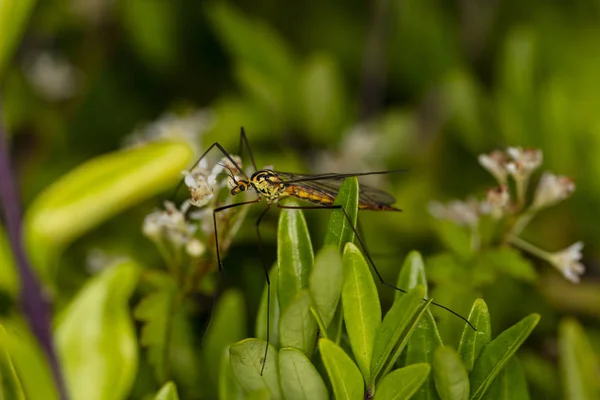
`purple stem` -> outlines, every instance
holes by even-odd
[[[42,288],[31,267],[30,262],[24,250],[22,238],[22,222],[20,205],[11,166],[7,132],[5,131],[1,113],[2,107],[2,102],[0,97],[0,208],[3,212],[7,233],[16,262],[20,280],[20,305],[33,334],[37,339],[43,349],[50,364],[56,386],[61,399],[66,400],[68,398],[59,362],[54,349],[51,329],[50,304],[42,294]]]

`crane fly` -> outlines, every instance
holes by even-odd
[[[223,269],[219,248],[219,242],[217,228],[217,214],[228,209],[261,202],[264,198],[267,204],[255,223],[259,246],[262,251],[262,241],[259,227],[262,220],[272,205],[285,209],[314,210],[319,209],[340,210],[349,224],[369,263],[381,284],[403,293],[407,292],[384,280],[368,252],[349,215],[342,205],[333,203],[345,178],[353,177],[388,174],[405,170],[392,170],[358,173],[329,173],[312,175],[277,171],[270,169],[258,169],[243,127],[240,134],[240,154],[245,147],[255,172],[248,176],[230,154],[217,142],[213,143],[193,166],[198,165],[215,146],[226,158],[242,177],[236,179],[234,171],[228,166],[224,166],[229,172],[229,176],[233,185],[230,191],[231,196],[253,190],[257,195],[256,199],[230,204],[215,208],[213,212],[213,218],[216,252],[219,271]],[[387,211],[397,212],[401,210],[393,206],[395,200],[393,196],[382,190],[361,184],[359,187],[358,210]],[[267,265],[263,261],[263,267],[267,284],[266,345],[261,374],[264,370],[268,350],[270,326],[270,290],[271,284]],[[279,204],[280,200],[290,197],[313,204],[309,206],[296,206]],[[476,331],[475,327],[463,316],[443,305],[432,301],[431,304],[448,311],[461,319]],[[193,188],[188,185],[193,198],[195,194]]]

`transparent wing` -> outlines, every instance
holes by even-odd
[[[335,198],[345,178],[349,177],[374,174],[378,173],[339,174],[331,174],[333,173],[312,175],[313,174],[301,174],[277,171],[274,171],[285,183],[289,183],[310,188],[331,197]],[[391,205],[395,203],[394,197],[385,191],[360,183],[359,188],[359,202],[366,204]]]

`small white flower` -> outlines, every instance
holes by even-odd
[[[524,180],[528,179],[532,172],[536,170],[542,163],[543,159],[543,153],[537,149],[523,149],[519,147],[509,147],[507,150],[508,155],[514,160],[506,163],[506,170],[517,180]]]
[[[479,218],[479,205],[475,200],[471,199],[466,202],[455,200],[450,202],[446,205],[436,201],[430,203],[428,207],[429,212],[435,219],[447,219],[459,225],[464,225],[473,227],[477,225]]]
[[[24,68],[25,76],[36,91],[43,96],[50,100],[58,101],[68,99],[76,95],[80,88],[82,79],[82,72],[77,68],[71,64],[68,60],[50,52],[42,52],[32,57],[27,63]]]
[[[541,178],[535,193],[532,205],[532,209],[540,209],[557,203],[569,197],[575,191],[575,184],[571,178],[563,176],[558,176],[548,172],[545,172]]]
[[[202,207],[209,203],[214,196],[214,194],[205,177],[205,176],[199,174],[195,175],[190,172],[186,171],[181,171],[184,176],[184,183],[188,188],[191,195],[191,199],[188,203],[197,207]]]
[[[507,185],[501,185],[501,186],[488,190],[486,196],[486,200],[482,202],[481,207],[482,213],[491,215],[495,218],[501,218],[509,204],[510,197]]]
[[[166,240],[172,244],[177,248],[184,246],[192,239],[197,229],[196,225],[187,223],[183,212],[176,208],[174,204],[170,202],[165,202],[165,209],[155,211],[146,216],[142,229],[143,233],[154,241]]]
[[[499,150],[496,150],[488,154],[482,154],[478,156],[478,160],[481,166],[493,175],[498,182],[502,185],[506,183],[507,173],[506,165],[508,161],[507,155],[503,152]]]
[[[206,249],[205,245],[203,243],[196,239],[192,239],[187,242],[186,247],[186,251],[189,256],[194,257],[198,257],[202,255]]]
[[[556,267],[563,275],[566,279],[574,283],[578,283],[580,281],[580,277],[585,271],[584,265],[580,262],[582,257],[582,249],[584,245],[582,242],[577,242],[569,247],[561,251],[553,253],[548,256],[548,261]]]

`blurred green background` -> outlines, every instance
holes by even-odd
[[[283,171],[314,172],[353,172],[400,168],[409,170],[374,182],[394,195],[402,214],[361,213],[366,241],[384,275],[393,282],[404,257],[412,248],[429,257],[444,250],[427,210],[428,201],[481,196],[497,183],[477,164],[477,155],[508,146],[537,147],[544,153],[543,169],[574,178],[576,190],[572,198],[540,214],[523,234],[525,238],[551,252],[583,240],[586,272],[579,286],[568,283],[549,264],[533,259],[538,276],[529,282],[500,274],[489,287],[463,289],[461,282],[438,284],[432,295],[466,315],[474,298],[482,295],[489,304],[496,333],[532,312],[541,312],[542,320],[527,343],[524,360],[534,398],[560,398],[557,382],[557,329],[561,316],[573,315],[581,322],[596,353],[600,352],[600,287],[597,281],[600,227],[596,218],[600,195],[600,52],[600,2],[587,0],[577,2],[459,1],[424,0],[319,2],[150,0],[49,0],[36,3],[13,57],[0,66],[3,114],[24,209],[45,206],[38,196],[43,190],[83,162],[121,149],[133,132],[148,132],[151,121],[195,115],[199,129],[198,150],[218,140],[228,151],[237,152],[240,125],[245,127],[259,168],[270,164]],[[155,183],[152,173],[136,170],[133,158],[111,172],[139,185],[138,194],[124,197],[52,249],[29,249],[52,298],[58,316],[105,260],[126,255],[137,261],[136,272],[163,268],[157,249],[140,231],[144,216],[160,205],[178,181],[179,170],[191,165],[193,157],[184,152]],[[239,288],[243,293],[250,337],[264,284],[253,223],[262,207],[254,206],[225,259],[226,275],[221,285]],[[0,278],[0,311],[8,321],[16,312],[16,283],[3,231],[0,240],[3,257]],[[128,398],[141,398],[159,387],[143,354],[130,372],[136,379]],[[209,296],[200,296],[192,305],[189,333],[198,344],[213,304]],[[263,225],[266,259],[274,262],[277,213],[272,211]],[[112,177],[99,176],[64,193],[93,199],[98,184],[110,186]],[[306,213],[316,249],[322,247],[326,219],[318,212]],[[176,371],[187,399],[202,397],[184,371]],[[145,292],[133,282],[124,299],[132,308]],[[183,346],[179,357],[194,358]],[[382,290],[382,297],[390,303],[393,294]],[[146,164],[150,152],[138,156]],[[139,337],[140,324],[132,327]]]

